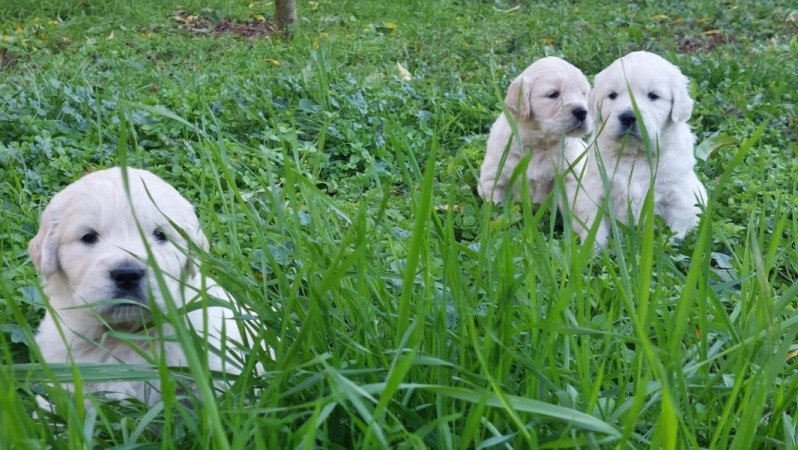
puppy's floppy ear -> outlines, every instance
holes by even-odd
[[[57,252],[59,241],[59,226],[53,210],[48,206],[42,216],[39,230],[32,240],[29,242],[28,249],[29,254],[38,272],[45,277],[49,277],[57,271],[59,266]]]
[[[517,116],[528,118],[532,117],[531,105],[528,96],[526,92],[524,75],[522,74],[515,78],[509,87],[505,99],[505,104],[511,113]]]
[[[691,117],[693,106],[693,100],[690,98],[688,89],[689,81],[686,77],[680,74],[674,81],[672,89],[672,101],[671,120],[675,123],[682,123],[687,121]]]
[[[599,83],[594,83],[594,88],[590,91],[588,103],[588,107],[590,116],[595,120],[601,119],[600,109],[603,98],[603,90],[600,92],[595,86]]]
[[[602,98],[601,97],[598,92],[594,87],[590,92],[590,96],[588,98],[587,104],[587,108],[590,112],[590,115],[596,118],[601,117],[601,114],[599,114],[599,108],[602,104],[598,101]]]
[[[209,249],[209,242],[203,231],[201,229],[198,223],[183,230],[187,233],[187,237],[193,242],[193,244],[206,253]],[[197,274],[199,264],[197,255],[189,249],[189,256],[186,265],[186,272],[191,278]]]

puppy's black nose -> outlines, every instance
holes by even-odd
[[[110,271],[110,276],[120,290],[131,290],[138,287],[145,274],[145,269],[142,267],[133,263],[123,263]]]
[[[624,129],[629,128],[636,123],[636,119],[634,113],[631,111],[626,111],[619,116],[619,119]]]
[[[580,121],[584,121],[587,115],[587,110],[583,108],[579,107],[572,109],[572,114]]]

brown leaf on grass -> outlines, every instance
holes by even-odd
[[[401,63],[397,62],[396,65],[397,70],[401,79],[405,81],[409,81],[413,79],[411,74]]]

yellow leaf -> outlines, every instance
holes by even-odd
[[[398,26],[396,23],[392,22],[387,22],[382,26],[385,28],[391,31],[395,31],[398,27]]]
[[[107,40],[111,40],[114,39],[114,31],[111,31],[107,38]]]
[[[721,34],[722,33],[721,31],[716,29],[711,29],[713,30],[708,30],[703,33],[708,36]]]
[[[48,23],[49,24],[53,26],[57,26],[61,23],[57,20],[49,20]]]
[[[253,16],[254,19],[259,22],[265,22],[266,20],[265,16],[261,15],[262,14],[258,14]]]
[[[545,45],[552,45],[556,43],[556,41],[554,38],[548,37],[542,40]]]
[[[8,42],[11,41],[11,37],[7,35],[1,35],[0,36],[2,36],[2,41]]]
[[[311,1],[308,3],[311,10],[317,10],[319,6],[318,2],[312,1]]]
[[[383,81],[385,77],[385,74],[379,72],[375,72],[365,77],[365,80],[371,83]]]
[[[15,34],[21,34],[24,30],[21,26],[17,26],[16,31],[15,29]]]
[[[410,72],[398,62],[397,61],[396,65],[399,75],[400,78],[405,81],[409,81],[413,78]]]
[[[275,59],[268,59],[267,61],[271,63],[272,65],[276,66],[280,66],[280,61]]]
[[[658,21],[659,20],[666,20],[670,17],[664,14],[657,14],[652,17],[652,20]]]

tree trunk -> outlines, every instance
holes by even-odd
[[[275,6],[277,25],[278,29],[285,39],[290,39],[294,27],[297,20],[296,4],[296,0],[275,0]]]

